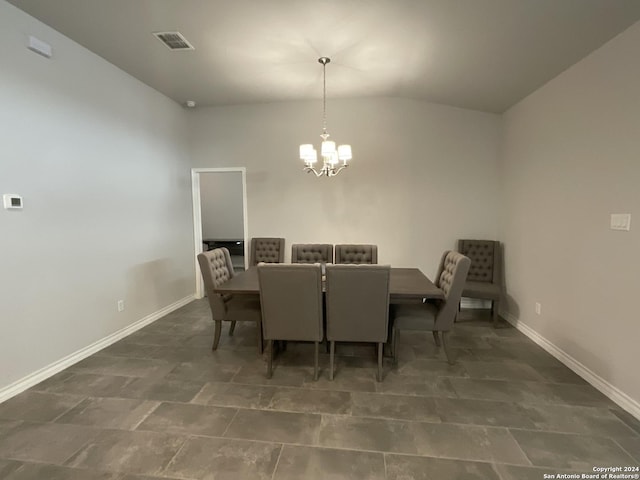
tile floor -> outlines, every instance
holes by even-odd
[[[239,324],[233,337],[224,332],[218,352],[210,351],[213,329],[206,302],[196,301],[0,405],[0,478],[10,480],[44,479],[48,480],[255,479],[381,479],[394,480],[425,479],[543,479],[543,474],[591,472],[594,466],[638,466],[640,462],[640,423],[506,323],[494,330],[485,312],[463,312],[451,339],[459,362],[450,367],[429,334],[402,335],[399,364],[395,367],[385,358],[384,382],[377,384],[374,346],[340,345],[335,381],[328,381],[328,355],[322,354],[320,380],[313,382],[312,345],[292,344],[277,358],[273,379],[265,379],[265,359],[257,356],[254,344],[255,326]]]

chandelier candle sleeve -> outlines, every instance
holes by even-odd
[[[304,161],[305,165],[304,170],[308,172],[313,172],[317,177],[324,176],[331,177],[336,175],[345,168],[348,167],[348,161],[352,159],[352,151],[350,145],[340,145],[336,147],[336,142],[327,139],[330,137],[326,127],[326,66],[331,60],[327,57],[322,57],[317,60],[323,65],[323,133],[319,136],[323,139],[320,149],[320,155],[322,159],[322,169],[316,170],[314,166],[318,159],[318,155],[317,151],[312,144],[301,144],[299,149],[300,159]],[[343,164],[338,166],[340,160]]]

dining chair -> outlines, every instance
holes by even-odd
[[[292,244],[291,263],[333,263],[333,244]]]
[[[498,325],[499,308],[503,293],[501,251],[500,242],[489,240],[478,240],[460,239],[458,243],[458,251],[469,258],[471,262],[467,279],[462,292],[462,297],[485,299],[491,301],[492,318],[494,328]]]
[[[285,238],[279,238],[265,237],[261,238],[255,237],[251,239],[250,261],[250,265],[254,266],[261,262],[270,263],[284,263],[284,254]]]
[[[327,339],[330,343],[330,380],[334,375],[335,342],[366,342],[377,343],[378,367],[377,380],[382,382],[382,364],[383,344],[387,341],[388,335],[390,266],[386,265],[334,265],[326,265],[326,305]]]
[[[432,331],[436,345],[440,346],[439,332],[442,332],[442,343],[448,362],[453,365],[454,360],[448,346],[448,336],[453,327],[458,310],[458,305],[471,262],[469,258],[455,251],[444,251],[437,274],[436,286],[444,291],[445,299],[437,303],[428,303],[393,305],[391,316],[392,328],[392,351],[395,363],[397,360],[397,350],[398,338],[401,331]]]
[[[256,323],[258,350],[262,354],[263,348],[261,321],[261,312],[259,299],[246,295],[221,294],[214,291],[215,288],[235,275],[229,252],[227,248],[219,248],[198,254],[197,258],[204,282],[205,290],[211,311],[212,318],[215,323],[215,329],[212,350],[216,350],[219,343],[223,321],[231,322],[229,335],[233,334],[236,321],[248,321]]]
[[[378,264],[377,251],[377,245],[365,244],[339,244],[335,246],[335,264]]]
[[[317,264],[272,264],[260,263],[257,268],[259,281],[263,336],[268,346],[268,358],[267,377],[272,378],[273,368],[274,341],[310,341],[315,343],[314,372],[314,380],[318,380],[319,343],[324,339],[323,318],[323,303],[321,266]]]

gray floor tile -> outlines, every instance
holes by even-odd
[[[273,480],[359,480],[363,479],[374,480],[385,480],[384,461],[383,455],[379,453],[351,451],[312,447],[285,445],[279,459]]]
[[[640,437],[630,437],[626,438],[617,438],[616,441],[634,460],[640,464]]]
[[[240,369],[240,366],[228,365],[223,365],[217,364],[211,357],[203,360],[188,362],[183,362],[174,367],[165,377],[166,379],[181,380],[186,380],[198,382],[229,382]]]
[[[9,480],[119,480],[118,474],[101,471],[71,468],[53,465],[35,464],[27,464],[23,465],[12,474],[7,477],[0,477]]]
[[[126,341],[119,341],[100,351],[101,355],[133,357],[153,359],[158,357],[163,358],[163,348],[156,345],[137,345],[125,342]]]
[[[370,393],[354,392],[352,395],[352,405],[351,415],[361,417],[373,417],[391,419],[425,421],[436,422],[440,422],[440,417],[436,408],[435,398],[425,397],[394,395],[386,395],[375,393]]]
[[[593,387],[590,385],[554,384],[549,383],[545,385],[549,390],[557,399],[557,403],[570,405],[595,406],[608,408],[617,407],[613,402]]]
[[[417,454],[414,436],[411,427],[411,422],[368,418],[359,418],[344,416],[323,415],[320,429],[319,444],[325,447],[363,450]]]
[[[465,460],[481,461],[525,465],[531,465],[516,442],[507,429],[503,428],[463,425],[428,423],[412,423],[412,430],[414,434],[416,447],[418,454],[427,456],[442,457]]]
[[[553,467],[587,471],[594,466],[627,465],[632,465],[634,461],[612,440],[608,438],[582,435],[554,433],[512,429],[511,433],[534,466]]]
[[[162,403],[138,426],[138,430],[148,430],[160,432],[177,433],[211,436],[222,436],[238,409],[222,407],[175,403]]]
[[[351,412],[351,393],[340,391],[316,390],[296,388],[277,387],[268,406],[269,410],[278,410],[296,412],[319,413],[348,414]]]
[[[161,401],[188,402],[192,400],[203,388],[205,382],[198,382],[161,378],[136,378],[127,386],[126,391],[121,394],[122,397],[144,399]]]
[[[0,404],[0,418],[9,419],[16,419],[39,422],[47,422],[53,420],[80,402],[85,397],[77,395],[67,395],[33,391],[27,391]]]
[[[56,420],[57,423],[66,423],[98,427],[101,428],[124,429],[133,429],[148,415],[159,405],[159,402],[130,399],[116,398],[95,398],[91,397],[86,399]]]
[[[108,430],[101,433],[77,453],[67,462],[67,466],[100,470],[150,475],[158,475],[174,456],[185,442],[186,437],[153,432],[127,431]]]
[[[162,474],[182,478],[209,480],[237,480],[244,479],[271,480],[281,447],[279,444],[241,440],[210,438],[190,438]]]
[[[5,435],[9,434],[12,431],[17,427],[24,423],[23,421],[19,420],[15,420],[1,419],[0,417],[0,439]]]
[[[192,399],[191,403],[209,405],[227,406],[232,407],[258,409],[266,409],[268,406],[275,392],[277,387],[257,385],[248,385],[228,383],[207,383],[196,396]]]
[[[321,419],[320,415],[301,413],[295,413],[240,409],[225,433],[224,437],[290,443],[295,443],[311,445],[317,444],[318,435]]]
[[[521,381],[544,381],[544,378],[532,367],[523,363],[511,360],[506,360],[499,362],[467,361],[459,361],[464,367],[470,378]]]
[[[385,458],[387,473],[387,480],[430,480],[434,479],[461,480],[500,480],[499,476],[489,463],[474,462],[466,461],[390,454],[386,454]]]
[[[282,366],[274,364],[273,377],[270,379],[266,377],[266,363],[262,363],[261,365],[243,366],[235,376],[232,381],[234,383],[260,385],[283,386],[299,387],[303,385],[305,381],[313,379],[313,368],[301,368]]]
[[[636,434],[640,435],[640,419],[636,418],[629,413],[619,408],[615,407],[610,409],[612,413],[628,426],[630,428],[636,432]]]
[[[313,345],[293,342],[277,359],[273,380],[265,378],[266,355],[258,355],[255,346],[256,325],[239,323],[231,338],[226,324],[218,350],[211,351],[213,328],[206,299],[195,301],[0,405],[0,479],[20,472],[21,478],[76,478],[110,480],[138,480],[226,478],[310,478],[320,472],[323,478],[385,478],[379,459],[386,458],[388,479],[420,478],[495,478],[494,469],[502,480],[540,478],[546,473],[576,473],[579,466],[640,461],[640,423],[547,353],[506,323],[494,330],[487,312],[463,311],[451,337],[458,365],[450,367],[429,332],[402,336],[398,365],[385,358],[383,382],[376,382],[375,353],[370,345],[338,344],[336,378],[329,382],[327,353],[321,351],[321,378],[313,381]],[[146,409],[167,401],[150,414]]]
[[[304,380],[303,387],[311,389],[320,389],[346,391],[357,392],[355,391],[368,392],[374,392],[376,388],[376,369],[364,368],[346,368],[336,369],[334,376],[334,380],[329,380],[329,371],[327,367],[325,370],[321,370],[319,379],[314,381],[312,375]]]
[[[400,375],[392,372],[385,377],[383,382],[375,383],[375,387],[378,393],[406,395],[413,395],[437,397],[456,397],[458,396],[452,385],[451,378],[441,377],[432,374],[414,375]]]
[[[525,428],[534,428],[534,424],[520,406],[514,403],[482,400],[477,399],[437,398],[435,400],[437,412],[442,422],[450,423]]]
[[[173,363],[162,360],[143,358],[116,356],[96,354],[85,359],[69,368],[75,372],[90,373],[100,375],[109,375],[135,377],[162,377],[171,371],[175,366]]]
[[[414,360],[406,363],[398,362],[397,373],[403,375],[413,376],[425,374],[452,377],[469,377],[465,366],[461,362],[457,362],[453,365],[449,364],[447,361],[438,359],[428,359],[418,358]]]
[[[565,383],[583,385],[587,385],[586,381],[566,366],[563,365],[559,366],[538,366],[532,367],[545,381],[553,383]]]
[[[633,436],[637,434],[626,425],[608,409],[604,408],[556,405],[523,405],[523,409],[534,424],[535,429],[568,433],[579,433],[603,436],[614,438]]]
[[[72,373],[61,382],[41,383],[35,387],[51,393],[60,393],[76,395],[100,397],[115,397],[122,396],[123,392],[127,392],[128,386],[136,379],[131,377],[77,373]]]
[[[19,468],[22,464],[22,462],[12,460],[8,460],[0,459],[0,479],[8,479],[10,474]]]
[[[98,434],[99,430],[82,426],[46,423],[46,424],[25,422],[4,433],[0,439],[0,458],[56,464],[60,465]]]
[[[142,329],[126,337],[122,342],[130,345],[132,349],[135,349],[137,345],[143,345],[172,346],[180,346],[185,340],[185,338],[169,332],[163,333],[154,332],[146,329]]]
[[[567,403],[549,388],[553,386],[552,384],[533,382],[521,382],[497,380],[450,378],[450,381],[459,397],[462,398],[508,402],[517,402],[527,404],[563,404]],[[574,387],[571,385],[565,385],[569,387]]]
[[[558,474],[574,475],[578,473],[594,473],[591,471],[585,471],[581,472],[574,470],[564,470],[553,467],[530,467],[510,465],[500,464],[495,464],[494,467],[500,476],[500,480],[541,480],[545,478],[557,478]],[[553,475],[553,477],[545,477],[545,475]],[[572,478],[568,476],[564,478]]]

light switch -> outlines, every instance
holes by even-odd
[[[611,214],[610,227],[613,230],[619,230],[630,231],[630,226],[631,214]]]

